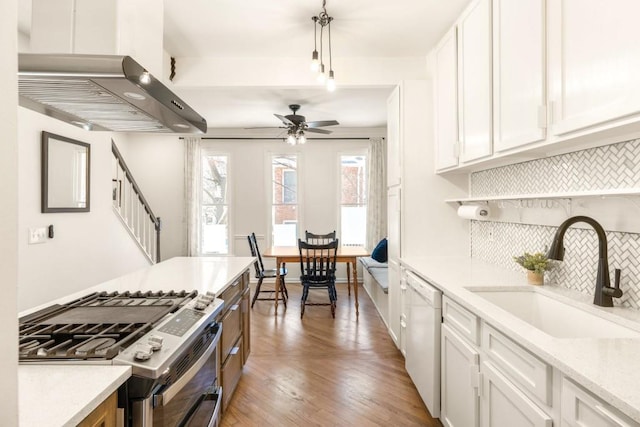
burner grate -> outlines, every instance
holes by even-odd
[[[21,319],[19,326],[19,350],[20,360],[63,359],[111,359],[137,339],[152,329],[154,325],[168,314],[174,312],[183,304],[197,295],[196,291],[188,293],[184,291],[178,292],[154,292],[94,293],[64,305],[56,305]]]

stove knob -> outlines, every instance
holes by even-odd
[[[136,348],[135,355],[134,353],[134,358],[135,360],[144,361],[148,360],[152,355],[153,351],[153,349],[151,345],[139,344]]]
[[[211,300],[215,299],[215,294],[212,292],[209,291],[207,292],[206,293],[207,298],[210,298]]]
[[[151,346],[153,351],[157,351],[161,349],[163,344],[163,338],[159,336],[150,336],[148,340],[148,344]]]
[[[207,306],[208,305],[207,303],[200,300],[197,300],[194,306],[195,309],[200,311],[204,310]]]

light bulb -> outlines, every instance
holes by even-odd
[[[320,67],[319,72],[317,76],[317,81],[320,83],[324,83],[326,78],[326,77],[324,73],[324,64],[321,64]]]
[[[336,87],[335,79],[334,78],[334,74],[333,70],[330,70],[329,75],[329,77],[326,83],[327,90],[330,92],[331,92],[335,91]]]
[[[310,68],[313,73],[318,72],[320,68],[320,63],[318,58],[318,54],[317,50],[314,50],[312,54],[312,59]]]
[[[145,85],[150,83],[151,79],[149,72],[145,70],[142,74],[141,74],[139,79],[140,83],[145,84]]]
[[[306,138],[304,134],[302,133],[300,133],[298,137],[298,143],[301,144],[305,144],[306,142]]]
[[[296,145],[296,138],[293,134],[289,134],[287,138],[287,143],[290,145]]]

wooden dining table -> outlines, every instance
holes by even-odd
[[[357,265],[357,257],[366,257],[371,254],[362,246],[339,246],[336,257],[336,263],[346,263],[347,267],[347,283],[349,295],[350,291],[351,279],[353,279],[354,287],[354,298],[355,302],[356,316],[359,316]],[[278,305],[278,296],[281,286],[281,278],[279,274],[280,270],[284,263],[299,262],[300,258],[300,253],[297,246],[272,246],[263,253],[263,257],[275,258],[276,262],[276,269],[277,273],[275,291],[275,312],[277,315]]]

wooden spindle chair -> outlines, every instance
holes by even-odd
[[[285,307],[288,297],[288,292],[285,283],[285,276],[288,274],[285,263],[280,270],[280,283],[277,283],[277,268],[271,269],[265,269],[256,238],[255,233],[252,233],[247,237],[252,256],[256,258],[256,261],[254,262],[255,276],[258,280],[254,293],[251,305],[252,309],[257,299],[258,300],[270,300],[275,301],[275,296],[273,295],[269,297],[259,297],[259,293],[275,293],[275,286],[280,286],[279,300],[281,298]],[[263,290],[261,289],[264,278],[276,279],[273,290],[269,289]]]
[[[303,317],[306,305],[331,305],[331,316],[335,318],[335,314],[337,295],[335,284],[336,259],[338,244],[338,238],[328,243],[314,245],[303,241],[299,238],[298,243],[300,258],[300,263],[301,273],[300,280],[303,290],[301,301],[301,318]],[[318,289],[326,288],[328,292],[329,303],[311,303],[307,302],[308,295],[311,288]]]

